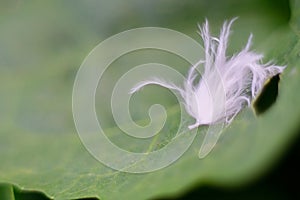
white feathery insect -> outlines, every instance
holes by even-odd
[[[285,66],[277,66],[273,65],[269,62],[265,64],[260,63],[264,55],[250,51],[252,36],[251,34],[244,49],[231,57],[226,57],[226,51],[230,32],[230,28],[235,19],[232,19],[230,22],[225,21],[221,30],[219,38],[211,36],[209,30],[209,25],[207,19],[203,26],[199,26],[199,33],[201,36],[204,44],[205,56],[204,60],[201,60],[190,68],[186,79],[182,88],[173,84],[156,78],[138,83],[131,91],[131,94],[139,90],[143,87],[150,84],[155,84],[177,91],[183,99],[186,111],[196,120],[194,124],[190,125],[189,129],[195,128],[201,125],[209,125],[222,122],[228,124],[232,121],[235,116],[246,106],[250,106],[252,101],[260,92],[266,80],[280,73],[284,70]],[[200,78],[196,78],[200,76],[196,69],[203,65],[204,71]]]

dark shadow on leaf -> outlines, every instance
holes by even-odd
[[[277,98],[278,94],[278,86],[280,79],[280,78],[279,74],[275,76],[268,80],[263,89],[261,93],[257,98],[254,103],[254,107],[256,112],[256,114],[260,115],[261,114],[268,110],[275,102]]]

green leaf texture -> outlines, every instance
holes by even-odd
[[[300,115],[300,94],[298,90],[300,83],[300,42],[299,38],[300,4],[296,0],[291,2],[292,17],[290,20],[276,15],[277,11],[272,7],[273,1],[265,5],[259,1],[246,1],[237,5],[232,1],[215,1],[211,4],[191,2],[185,4],[181,11],[173,2],[169,12],[177,13],[173,15],[165,11],[155,11],[158,4],[143,5],[134,0],[125,5],[122,0],[117,3],[98,3],[74,1],[73,5],[64,1],[51,1],[47,3],[33,2],[24,3],[11,1],[0,6],[1,17],[0,44],[0,181],[0,198],[13,199],[10,184],[17,186],[22,190],[39,191],[54,199],[69,199],[89,197],[96,197],[102,199],[146,199],[176,195],[196,186],[208,184],[231,187],[245,183],[256,178],[271,167],[285,151],[298,132]],[[113,170],[100,163],[91,156],[81,142],[76,132],[72,117],[71,102],[72,86],[77,71],[83,59],[95,45],[111,35],[130,28],[140,26],[161,26],[175,29],[199,39],[196,33],[196,22],[200,22],[206,17],[211,20],[213,30],[217,30],[222,21],[237,15],[241,16],[234,25],[229,52],[235,52],[244,45],[250,32],[254,34],[254,49],[265,54],[267,60],[273,59],[276,64],[287,65],[279,83],[279,95],[274,105],[261,115],[255,116],[252,108],[245,109],[223,133],[213,151],[203,159],[199,159],[197,155],[204,137],[202,128],[191,147],[180,159],[170,166],[156,172],[141,174],[131,174]],[[142,150],[162,147],[177,127],[179,113],[173,101],[175,96],[171,96],[164,103],[168,109],[169,117],[167,125],[159,135],[141,145],[125,142],[117,128],[107,128],[107,132],[115,143],[133,150]],[[154,12],[149,20],[140,9],[147,5]],[[101,114],[106,115],[105,106],[98,105]],[[137,120],[146,119],[145,113],[141,118],[136,111]],[[158,24],[152,23],[158,18],[164,19]],[[159,6],[165,9],[170,5],[166,3]],[[129,22],[119,22],[125,17]],[[139,108],[132,107],[133,113]],[[180,61],[175,60],[176,64],[181,65]],[[130,11],[134,14],[125,13]]]

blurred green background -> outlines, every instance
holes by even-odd
[[[197,33],[197,23],[202,23],[206,17],[212,26],[212,32],[217,35],[220,27],[224,20],[238,16],[239,18],[233,26],[228,53],[232,54],[244,46],[250,33],[254,34],[254,48],[263,51],[268,48],[265,42],[273,32],[283,27],[288,26],[291,14],[290,2],[286,0],[189,0],[185,1],[177,0],[160,0],[148,1],[130,0],[126,1],[118,0],[109,1],[99,0],[82,1],[78,0],[27,1],[7,0],[0,0],[0,137],[0,149],[2,153],[0,159],[0,169],[15,165],[10,171],[12,178],[14,169],[29,159],[32,152],[28,151],[28,157],[24,157],[19,160],[9,161],[7,149],[18,155],[18,151],[27,151],[18,147],[17,139],[20,144],[36,145],[32,139],[36,135],[45,135],[45,140],[49,134],[58,138],[62,138],[66,135],[76,133],[72,115],[72,88],[76,73],[87,54],[99,43],[110,36],[129,29],[140,27],[155,26],[173,29],[188,35],[200,42],[200,38]],[[215,188],[211,186],[191,186],[179,192],[176,198],[183,199],[198,197],[208,199],[282,199],[292,197],[298,193],[291,181],[296,179],[294,173],[298,174],[293,158],[298,158],[299,152],[298,144],[290,144],[295,146],[289,153],[283,154],[287,156],[275,165],[265,177],[260,178],[248,185],[240,188],[230,189]],[[108,89],[97,93],[97,105],[98,116],[106,128],[110,128],[114,126],[109,107],[109,100],[114,81],[124,72],[117,67],[124,66],[128,67],[140,64],[155,61],[173,66],[184,74],[188,68],[188,63],[171,55],[166,53],[148,50],[130,55],[115,62],[107,72],[103,83]],[[144,91],[147,97],[136,96],[138,102],[145,102],[136,107],[132,106],[133,117],[137,120],[144,119],[147,109],[153,102],[160,103],[170,108],[177,103],[173,95],[165,90],[154,87]],[[43,194],[39,194],[38,187],[29,192],[15,186],[14,191],[15,199],[48,199]],[[0,196],[10,193],[6,186],[3,169],[0,173]],[[44,152],[51,152],[56,146],[55,140],[52,147],[44,146]],[[36,160],[33,162],[39,162],[39,170],[49,170],[46,165]],[[24,175],[30,181],[30,173],[23,171]],[[7,134],[13,134],[11,138],[5,140]],[[22,135],[30,134],[32,138],[27,138]],[[158,198],[154,196],[148,198]]]

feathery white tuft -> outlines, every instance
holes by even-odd
[[[157,79],[147,80],[137,84],[131,91],[132,94],[148,84],[156,84],[177,91],[183,99],[186,111],[196,120],[195,124],[189,126],[190,130],[201,125],[213,124],[220,122],[230,123],[233,119],[245,106],[249,106],[251,102],[258,94],[261,90],[265,81],[275,75],[280,73],[284,70],[285,66],[276,66],[269,63],[263,65],[261,62],[263,55],[250,51],[252,36],[251,34],[245,48],[235,55],[229,58],[225,56],[230,32],[230,28],[235,19],[228,22],[225,21],[221,30],[219,38],[211,36],[209,30],[209,25],[207,20],[202,26],[199,26],[199,33],[203,39],[205,54],[205,59],[200,61],[190,68],[186,79],[183,88],[167,82]],[[198,82],[196,79],[199,75],[196,69],[204,64],[204,72]]]

